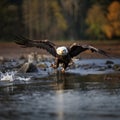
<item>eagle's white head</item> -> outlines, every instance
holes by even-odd
[[[56,50],[57,54],[63,56],[68,54],[68,49],[64,46],[60,47],[59,46]]]

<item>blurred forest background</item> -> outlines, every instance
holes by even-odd
[[[16,34],[20,34],[26,36],[30,38],[39,39],[61,40],[78,40],[82,39],[89,40],[111,40],[120,39],[120,1],[114,0],[0,0],[0,40],[5,40],[9,41],[13,39],[13,35]]]

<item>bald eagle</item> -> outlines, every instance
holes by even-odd
[[[108,54],[104,51],[100,49],[98,49],[92,46],[88,45],[82,45],[75,43],[74,43],[70,46],[69,47],[63,46],[57,47],[55,44],[48,40],[31,40],[26,38],[22,36],[17,36],[17,38],[15,42],[23,47],[35,47],[39,48],[44,49],[48,52],[53,56],[55,57],[55,63],[53,64],[52,65],[53,68],[58,68],[60,63],[64,64],[63,65],[63,67],[62,72],[66,71],[65,70],[68,66],[68,65],[72,59],[72,58],[76,56],[82,52],[86,51],[87,50],[91,50],[92,52],[96,52],[106,56],[108,56]]]

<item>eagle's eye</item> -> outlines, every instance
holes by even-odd
[[[66,50],[64,48],[63,53],[66,53]]]
[[[65,55],[67,54],[67,50],[65,49],[61,52]]]

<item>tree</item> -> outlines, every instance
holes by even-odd
[[[36,0],[32,1],[33,0],[24,0],[22,6],[23,10],[22,8],[23,12],[22,10],[23,18],[23,20],[25,28],[23,29],[25,29],[25,33],[28,34],[28,37],[33,38],[34,35],[38,36],[37,35],[39,31],[38,28],[40,27],[39,22],[39,18],[40,20],[39,15],[39,9],[38,4],[39,6],[38,2],[40,1]]]
[[[5,39],[9,40],[14,36],[12,36],[16,30],[20,31],[19,25],[20,27],[18,12],[18,8],[17,4],[14,4],[8,3],[8,0],[2,0],[4,1],[0,1],[0,31],[1,29],[0,33],[0,37],[1,39]]]
[[[62,13],[61,8],[58,1],[54,0],[49,1],[47,0],[29,0],[24,0],[23,3],[23,14],[24,18],[25,28],[27,32],[28,34],[29,32],[29,37],[32,38],[34,36],[36,36],[40,38],[41,39],[45,39],[46,37],[53,38],[53,39],[58,37],[63,36],[63,32],[67,29],[67,23]]]
[[[101,6],[97,4],[94,5],[89,9],[86,20],[86,24],[88,25],[88,28],[86,32],[88,36],[94,39],[101,39],[103,36],[102,27],[106,24],[107,20],[106,19],[105,14]]]
[[[38,39],[47,39],[45,38],[54,39],[59,39],[63,38],[68,39],[87,39],[85,38],[94,39],[100,39],[104,37],[106,37],[112,39],[115,37],[120,37],[120,2],[115,1],[111,0],[104,0],[106,1],[101,0],[97,1],[98,0],[91,0],[87,1],[83,0],[16,0],[1,0],[0,3],[0,29],[1,31],[0,38],[12,38],[11,34],[15,32],[18,33],[23,34],[31,38]]]
[[[81,0],[60,0],[63,13],[68,24],[68,28],[66,32],[67,34],[67,38],[72,39],[78,39],[83,38],[85,37],[84,32],[84,31],[86,27],[85,21],[86,13],[90,5],[89,6],[90,2],[89,1]]]
[[[67,22],[62,12],[62,10],[59,4],[56,0],[52,0],[51,2],[50,0],[50,11],[51,15],[50,19],[51,17],[50,21],[51,19],[50,24],[50,28],[49,28],[51,36],[50,34],[50,36],[54,38],[57,38],[57,36],[61,37],[59,36],[64,36],[64,32],[66,31],[68,26],[67,23]]]
[[[107,13],[108,24],[104,26],[104,31],[107,37],[111,39],[114,37],[120,37],[120,2],[116,1],[112,2],[108,8],[108,15]]]

